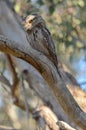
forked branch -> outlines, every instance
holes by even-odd
[[[73,97],[70,93],[62,79],[60,78],[56,70],[56,68],[50,60],[44,55],[40,52],[37,51],[33,49],[29,46],[28,45],[28,49],[26,45],[26,47],[22,46],[22,44],[17,43],[6,38],[2,36],[0,36],[0,51],[4,52],[5,53],[11,54],[26,61],[35,67],[42,75],[52,89],[57,99],[65,111],[75,123],[83,129],[85,129],[86,127],[86,115],[81,109],[75,101]]]

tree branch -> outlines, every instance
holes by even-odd
[[[65,122],[61,121],[59,121],[55,114],[51,111],[51,109],[46,106],[42,106],[40,107],[36,110],[35,111],[33,114],[33,117],[38,119],[38,121],[42,120],[39,118],[42,118],[45,122],[49,128],[50,129],[55,130],[59,130],[60,127],[62,130],[77,130],[75,129],[69,125]]]
[[[16,98],[19,96],[19,81],[16,70],[15,69],[11,56],[8,54],[6,54],[6,57],[9,63],[10,69],[12,73],[13,77],[13,83],[11,87],[13,88],[11,88],[12,92],[11,90],[13,96]]]
[[[42,117],[42,121],[43,119],[46,125],[47,124],[48,127],[53,130],[59,130],[59,128],[57,124],[55,123],[58,122],[58,118],[56,116],[51,110],[51,109],[46,106],[40,106],[42,107],[38,107],[37,110],[36,109],[33,113],[33,116],[36,120],[37,118],[39,122],[40,121]]]
[[[4,126],[0,125],[0,130],[18,130],[18,129],[6,126]]]
[[[63,121],[57,121],[57,125],[63,130],[77,130],[73,128],[65,122]]]
[[[64,83],[60,78],[56,70],[55,66],[53,66],[52,62],[46,57],[41,53],[36,51],[31,48],[23,47],[22,44],[19,44],[6,38],[2,36],[0,36],[0,51],[11,54],[22,59],[23,59],[34,66],[42,75],[52,89],[57,99],[60,103],[63,108],[66,112],[77,125],[84,129],[86,128],[86,115],[81,109],[75,101],[74,99],[66,87]]]

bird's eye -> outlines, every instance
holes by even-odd
[[[29,23],[32,23],[33,21],[34,20],[29,20]]]

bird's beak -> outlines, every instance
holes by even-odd
[[[24,22],[23,25],[26,30],[31,30],[32,29],[32,25],[27,22]]]

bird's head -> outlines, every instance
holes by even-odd
[[[41,27],[45,26],[45,22],[40,15],[36,14],[30,14],[32,15],[28,15],[25,20],[24,25],[25,29],[28,31],[33,30],[35,26],[36,27]]]

